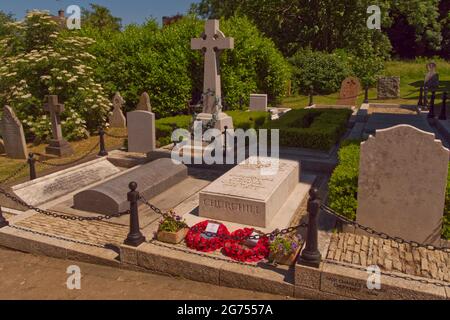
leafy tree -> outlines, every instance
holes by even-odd
[[[47,114],[43,109],[43,102],[45,95],[58,95],[60,100],[65,104],[66,109],[62,116],[64,134],[69,139],[77,139],[86,137],[92,131],[105,122],[111,104],[105,96],[103,86],[93,81],[93,69],[90,65],[95,64],[95,57],[87,52],[88,47],[95,41],[86,37],[80,37],[68,31],[63,31],[47,12],[37,11],[30,11],[24,20],[12,24],[13,34],[0,41],[0,54],[0,105],[8,104],[13,107],[24,125],[27,136],[34,138],[38,141],[51,137],[51,124]]]
[[[90,4],[90,10],[83,8],[82,12],[82,16],[81,20],[84,27],[85,26],[96,28],[102,31],[120,31],[121,27],[121,18],[115,17],[112,15],[109,9],[100,5],[94,4]]]
[[[442,28],[442,35],[443,39],[442,44],[442,48],[441,53],[444,58],[450,59],[450,1],[446,1],[444,0],[440,2],[440,7],[441,19],[440,17]]]
[[[10,13],[8,14],[2,11],[0,11],[0,38],[2,38],[7,35],[10,34],[11,30],[11,27],[8,25],[13,22],[14,22],[14,19],[12,14]]]
[[[301,48],[309,47],[313,49],[330,52],[340,48],[350,49],[355,46],[365,45],[375,47],[382,57],[388,55],[390,47],[385,37],[389,36],[396,52],[401,55],[417,55],[432,50],[440,50],[441,38],[441,27],[438,20],[438,10],[439,0],[379,0],[375,2],[367,0],[211,0],[203,0],[196,4],[192,4],[191,11],[203,17],[217,18],[222,17],[227,18],[236,14],[248,16],[258,27],[263,33],[272,38],[285,55],[290,56]],[[363,39],[358,35],[368,33],[366,22],[368,17],[367,8],[374,4],[379,5],[381,12],[383,33],[376,30],[370,30],[374,37],[365,37],[364,42],[356,42]]]

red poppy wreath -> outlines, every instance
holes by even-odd
[[[244,240],[253,233],[253,229],[248,229],[247,228],[243,229],[237,230],[230,235],[232,240],[226,241],[222,250],[224,254],[234,260],[242,262],[257,262],[266,258],[269,254],[269,239],[264,236],[260,237],[256,245],[252,248],[247,248],[242,245],[243,240]],[[240,238],[242,240],[236,240]]]
[[[209,237],[206,235],[204,233],[210,221],[203,221],[190,228],[187,234],[185,240],[188,247],[202,252],[211,252],[219,249],[223,247],[225,240],[231,235],[225,225],[221,224],[219,226],[215,237]]]

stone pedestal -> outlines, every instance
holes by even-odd
[[[289,197],[299,181],[299,172],[300,170],[298,161],[279,160],[278,169],[274,165],[270,166],[269,158],[262,158],[250,157],[249,159],[241,163],[215,181],[200,192],[199,209],[199,215],[203,217],[265,228],[271,221],[276,214]]]
[[[46,148],[46,153],[51,155],[55,155],[59,157],[63,157],[72,155],[74,152],[70,144],[65,140],[50,140],[49,144]]]
[[[233,129],[233,122],[232,117],[231,117],[226,114],[222,112],[220,112],[217,121],[214,128],[220,130],[222,133],[225,129],[225,125],[228,129]],[[197,117],[196,121],[202,121],[204,125],[210,121],[212,119],[213,115],[208,113],[199,113]]]

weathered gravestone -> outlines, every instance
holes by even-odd
[[[336,104],[338,105],[355,106],[356,106],[357,102],[358,96],[361,90],[361,85],[359,79],[354,77],[348,77],[342,82],[340,92],[339,98]]]
[[[339,98],[336,104],[316,104],[310,107],[312,108],[321,109],[329,109],[327,108],[336,109],[348,109],[348,108],[352,109],[356,107],[357,103],[358,96],[361,90],[361,85],[359,79],[354,77],[348,77],[342,82],[339,95]]]
[[[238,165],[212,183],[200,192],[199,209],[199,216],[204,217],[260,227],[264,228],[269,225],[271,221],[288,198],[296,186],[299,182],[299,173],[300,169],[297,161],[283,160],[279,160],[279,167],[276,174],[269,175],[264,173],[265,166],[271,165],[269,160],[263,157],[257,158],[253,156]]]
[[[191,40],[191,49],[196,50],[202,50],[204,57],[204,68],[203,111],[197,116],[197,120],[201,121],[205,124],[215,118],[215,128],[223,131],[226,125],[229,129],[233,129],[233,123],[232,118],[222,112],[222,105],[221,80],[219,68],[220,64],[219,57],[221,52],[225,49],[234,49],[234,39],[225,37],[223,33],[219,29],[219,20],[207,20],[205,26],[205,30],[201,38],[196,38]]]
[[[62,134],[60,115],[64,110],[64,104],[58,103],[58,96],[54,95],[49,95],[45,98],[47,102],[44,105],[44,110],[50,113],[51,122],[52,126],[52,138],[50,141],[49,146],[46,147],[46,153],[49,154],[55,155],[60,157],[72,155],[74,153],[72,148],[68,142],[64,138]]]
[[[250,95],[250,99],[249,110],[252,111],[267,111],[268,99],[267,94],[252,94]]]
[[[123,212],[129,209],[129,203],[127,199],[127,194],[129,190],[128,184],[133,181],[138,184],[138,190],[142,196],[148,199],[153,197],[173,186],[187,177],[187,167],[182,164],[174,164],[171,159],[166,158],[164,159],[159,159],[131,170],[121,175],[75,195],[74,198],[74,208],[80,210],[99,213],[108,215]]]
[[[148,102],[147,109],[148,107],[148,111],[139,110],[127,113],[128,125],[128,152],[144,153],[148,153],[156,149],[156,137],[155,118],[155,114],[151,112],[151,108]],[[141,96],[141,102],[144,102],[146,105],[146,98]],[[142,105],[141,103],[138,105]]]
[[[1,129],[4,141],[4,146],[7,157],[18,159],[27,159],[28,155],[24,132],[22,125],[20,121],[16,116],[14,112],[11,107],[5,106],[3,110],[3,114],[1,122]]]
[[[117,92],[114,97],[113,100],[113,111],[110,117],[109,118],[109,123],[111,127],[116,128],[126,128],[126,119],[122,111],[122,108],[125,101],[124,100],[121,95]]]
[[[139,111],[146,111],[150,112],[152,111],[151,106],[150,98],[148,94],[149,93],[144,92],[141,96],[138,104],[136,110]]]
[[[433,245],[439,245],[444,209],[449,158],[449,150],[443,147],[440,140],[435,140],[434,134],[428,133],[408,125],[400,125],[390,128],[376,131],[376,136],[370,136],[368,140],[361,144],[361,150],[359,170],[357,223],[385,233],[391,236]]]
[[[378,79],[377,92],[377,97],[379,100],[388,99],[395,99],[400,97],[400,77],[390,76],[388,77],[379,77]]]
[[[85,187],[109,177],[120,172],[120,170],[104,158],[100,158],[95,160],[66,169],[43,177],[14,186],[12,190],[17,196],[30,205],[39,205]]]

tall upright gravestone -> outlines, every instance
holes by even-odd
[[[3,137],[6,156],[11,158],[18,159],[27,159],[27,149],[24,132],[22,125],[20,121],[16,116],[12,108],[6,105],[3,110],[3,114],[1,122],[1,129]]]
[[[361,144],[361,149],[359,170],[357,222],[374,230],[385,233],[391,236],[426,244],[439,245],[443,218],[449,159],[449,150],[443,147],[440,140],[435,140],[435,135],[408,125],[399,125],[388,129],[376,130],[376,136],[370,136],[368,140]]]
[[[222,105],[221,80],[219,66],[220,66],[219,57],[221,52],[225,49],[234,49],[234,38],[226,38],[219,28],[219,20],[207,20],[205,26],[205,30],[201,38],[196,38],[191,40],[191,49],[196,50],[202,50],[204,57],[204,76],[203,99],[203,112],[197,116],[197,120],[206,123],[216,117],[215,128],[223,131],[226,125],[230,129],[234,128],[232,118],[222,112]]]
[[[156,148],[156,137],[155,118],[155,114],[151,112],[151,105],[148,96],[145,92],[141,97],[141,98],[136,110],[132,112],[127,113],[128,125],[128,152],[146,153],[153,152]]]
[[[62,132],[60,116],[63,111],[64,113],[64,104],[58,103],[58,95],[49,95],[45,98],[47,102],[44,105],[44,110],[50,113],[51,122],[52,126],[52,138],[50,141],[49,146],[46,147],[46,153],[49,154],[55,155],[60,157],[72,155],[74,153],[72,148],[68,142],[64,138]]]

